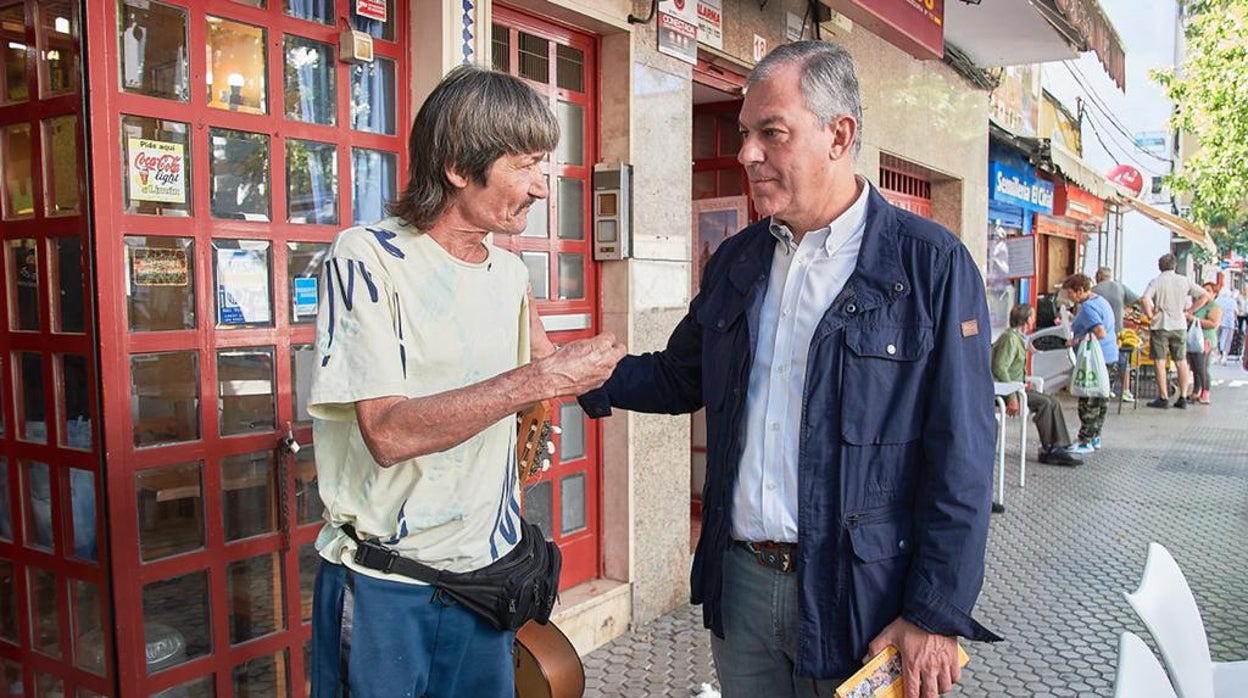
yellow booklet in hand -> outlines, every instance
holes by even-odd
[[[871,659],[857,672],[835,689],[837,698],[904,698],[904,684],[900,654],[895,646],[890,645]],[[964,667],[969,661],[969,657],[959,643],[958,648],[958,658],[959,666]]]

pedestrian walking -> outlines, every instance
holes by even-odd
[[[1219,363],[1224,366],[1228,361],[1235,333],[1236,317],[1236,301],[1229,288],[1223,287],[1217,294],[1216,303],[1220,310],[1220,321],[1216,329],[1216,345]],[[1207,290],[1213,284],[1206,284]]]
[[[1210,404],[1209,387],[1210,389],[1209,366],[1213,359],[1216,345],[1216,334],[1222,318],[1222,309],[1215,302],[1208,302],[1193,310],[1184,313],[1189,324],[1198,322],[1201,332],[1202,345],[1195,352],[1189,345],[1187,355],[1193,378],[1191,394],[1186,396],[1189,402],[1194,401],[1204,404]],[[1216,291],[1216,286],[1209,281],[1202,286],[1211,297]]]

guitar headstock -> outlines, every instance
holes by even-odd
[[[550,467],[554,448],[553,435],[559,433],[559,428],[552,424],[553,407],[549,401],[543,400],[531,406],[517,415],[518,427],[516,454],[520,485],[522,489],[530,485],[533,480]]]

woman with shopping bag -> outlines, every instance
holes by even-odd
[[[1101,447],[1101,435],[1110,397],[1109,365],[1117,365],[1118,351],[1113,310],[1108,301],[1091,291],[1092,280],[1084,274],[1076,274],[1066,278],[1061,288],[1081,306],[1072,324],[1071,345],[1078,347],[1074,374],[1070,389],[1071,393],[1079,398],[1079,415],[1081,424],[1076,444],[1069,450],[1073,453],[1090,454]]]
[[[1184,314],[1189,324],[1186,349],[1188,361],[1193,377],[1191,393],[1186,397],[1189,402],[1198,402],[1202,404],[1210,404],[1209,387],[1210,389],[1209,368],[1212,358],[1212,347],[1216,341],[1216,331],[1222,319],[1222,309],[1214,302],[1209,302],[1194,311],[1187,309]],[[1203,286],[1211,298],[1217,295],[1216,285],[1207,281]]]

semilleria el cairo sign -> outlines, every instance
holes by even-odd
[[[990,170],[991,198],[995,201],[1045,213],[1053,213],[1054,189],[1052,183],[1029,175],[999,162],[990,162]]]

